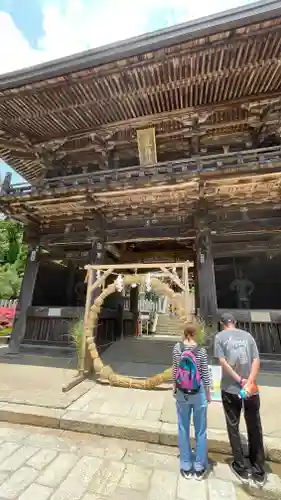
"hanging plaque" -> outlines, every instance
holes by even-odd
[[[157,163],[157,152],[156,147],[155,128],[150,128],[148,129],[137,130],[138,151],[139,153],[139,161],[141,165],[152,165]]]

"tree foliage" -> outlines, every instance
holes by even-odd
[[[18,297],[25,266],[27,255],[27,246],[23,244],[23,229],[22,225],[14,221],[5,219],[0,221],[0,299],[14,299]]]

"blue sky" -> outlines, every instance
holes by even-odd
[[[7,172],[11,172],[12,174],[12,184],[15,184],[25,182],[25,180],[19,175],[8,165],[0,159],[0,184],[3,182],[5,175]]]
[[[1,56],[0,73],[4,73],[72,54],[77,52],[141,34],[242,5],[249,4],[251,0],[117,0],[0,0],[0,38]],[[18,176],[13,176],[13,182],[19,182]],[[0,164],[1,178],[4,166]]]

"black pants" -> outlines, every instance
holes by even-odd
[[[244,413],[248,435],[249,449],[249,457],[253,472],[258,475],[263,475],[264,473],[265,458],[264,451],[262,429],[260,415],[260,400],[259,395],[255,395],[248,399],[243,401],[236,395],[222,391],[222,400],[230,443],[234,460],[236,464],[237,469],[242,471],[246,469],[245,456],[244,458],[239,430],[239,426],[242,407],[244,403]]]

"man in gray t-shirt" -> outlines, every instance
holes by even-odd
[[[239,380],[238,381],[225,370],[222,371],[221,390],[229,393],[238,395],[240,392],[242,379],[248,379],[250,375],[253,361],[255,360],[259,360],[259,354],[256,343],[251,334],[243,330],[238,329],[234,326],[233,328],[225,329],[217,334],[215,342],[215,356],[218,358],[224,358],[232,368],[239,376]]]
[[[234,316],[229,313],[224,313],[221,319],[223,330],[216,335],[215,342],[215,357],[218,358],[222,368],[222,378],[221,382],[222,400],[228,433],[234,459],[231,465],[231,469],[242,482],[248,482],[249,478],[249,473],[245,463],[239,431],[239,425],[242,407],[242,400],[239,396],[242,387],[248,382],[255,382],[260,367],[259,354],[255,340],[250,333],[236,328]],[[265,480],[264,461],[264,452],[262,430],[259,411],[260,407],[260,400],[258,392],[244,401],[244,414],[248,433],[249,449],[249,456],[251,464],[253,480],[259,485],[263,485]]]

